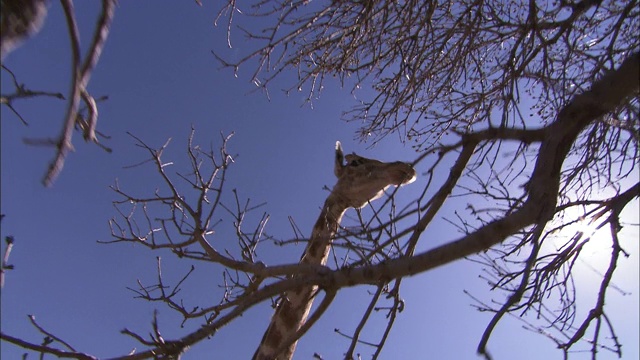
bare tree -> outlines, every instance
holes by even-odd
[[[435,158],[427,173],[431,176],[441,167],[450,168],[450,177],[435,191],[430,181],[417,205],[423,212],[404,248],[410,256],[423,231],[439,212],[444,201],[451,196],[467,198],[467,213],[445,214],[466,236],[428,254],[440,254],[442,263],[483,250],[478,260],[488,268],[492,288],[507,293],[507,300],[495,309],[479,299],[479,309],[496,312],[477,347],[488,359],[487,342],[498,321],[507,313],[535,313],[553,329],[550,333],[536,324],[530,327],[549,336],[565,353],[584,338],[594,356],[601,347],[621,355],[620,345],[604,309],[605,299],[620,254],[628,256],[618,241],[620,211],[640,193],[637,176],[639,125],[638,115],[639,7],[637,1],[607,1],[511,2],[474,0],[433,2],[416,1],[396,2],[335,1],[312,6],[303,1],[259,2],[243,7],[233,0],[219,13],[219,21],[226,19],[230,46],[236,13],[273,18],[273,26],[254,32],[236,25],[249,38],[261,44],[258,49],[233,64],[217,51],[213,55],[225,66],[237,71],[243,66],[255,66],[251,81],[266,92],[271,81],[284,71],[297,70],[299,80],[286,91],[306,91],[311,102],[333,76],[363,99],[344,115],[347,121],[364,121],[359,137],[375,142],[392,133],[411,144],[422,154],[417,162]],[[577,296],[571,282],[572,268],[591,235],[580,231],[558,243],[558,233],[580,222],[596,223],[597,227],[609,226],[612,251],[595,303],[586,317],[576,320],[575,302]],[[446,166],[444,159],[457,153],[455,161]],[[603,345],[601,331],[613,341]],[[485,234],[494,232],[490,242]],[[358,91],[369,86],[372,92]]]
[[[131,194],[116,184],[118,217],[111,221],[114,242],[136,242],[153,249],[168,248],[178,257],[218,264],[223,268],[219,303],[186,307],[178,297],[183,281],[169,285],[163,278],[158,258],[158,282],[133,289],[143,299],[162,302],[188,319],[201,319],[202,327],[174,340],[164,340],[154,317],[148,338],[126,329],[122,332],[138,340],[146,350],[120,358],[175,358],[193,344],[207,338],[253,306],[301,286],[317,285],[325,298],[310,319],[320,317],[337,291],[350,286],[373,286],[371,302],[362,306],[362,321],[347,337],[351,340],[344,358],[353,359],[359,346],[373,346],[373,358],[378,358],[403,304],[400,294],[402,279],[469,256],[484,265],[491,288],[507,295],[497,304],[477,298],[478,309],[495,313],[478,344],[478,352],[489,359],[488,342],[496,324],[508,314],[536,316],[527,326],[549,337],[568,358],[569,350],[586,345],[594,357],[603,349],[622,356],[621,346],[604,304],[620,257],[628,255],[618,239],[621,212],[640,195],[638,176],[640,41],[637,36],[640,9],[637,1],[526,2],[516,3],[489,0],[448,2],[336,1],[316,5],[303,1],[260,2],[245,7],[232,0],[220,13],[218,21],[227,21],[230,45],[237,27],[260,47],[236,63],[225,60],[222,50],[214,54],[223,65],[237,69],[256,65],[251,81],[266,91],[278,74],[295,69],[300,76],[290,89],[308,91],[309,102],[323,89],[328,78],[335,76],[357,96],[373,94],[345,114],[346,120],[366,120],[359,134],[376,142],[391,133],[412,144],[419,153],[413,164],[428,177],[420,196],[410,204],[396,205],[392,196],[365,212],[358,212],[353,224],[345,225],[334,243],[335,256],[331,266],[313,266],[296,264],[264,265],[256,251],[260,247],[291,242],[272,238],[265,231],[269,216],[231,190],[231,202],[220,202],[225,192],[225,171],[233,162],[224,136],[219,153],[188,143],[189,170],[175,178],[165,171],[171,164],[161,158],[166,145],[156,150],[137,138],[138,144],[147,152],[163,186],[150,196]],[[585,316],[578,317],[575,307],[580,294],[572,285],[572,270],[591,234],[571,229],[578,222],[609,229],[610,255],[594,302]],[[459,228],[460,235],[445,244],[416,253],[416,246],[426,240],[425,232],[436,217],[445,217]],[[50,343],[39,345],[1,333],[2,339],[36,351],[77,358],[89,358],[34,323]],[[220,212],[233,217],[237,238],[236,247],[225,252],[213,248],[206,239],[214,236]],[[359,335],[384,300],[388,325],[378,341],[364,344]],[[273,18],[273,26],[256,33],[243,29],[241,14]],[[444,213],[443,204],[455,196],[468,206],[453,213]],[[435,180],[435,173],[449,174],[443,182]],[[370,86],[373,92],[357,91]]]

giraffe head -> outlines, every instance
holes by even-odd
[[[339,140],[336,144],[336,155],[334,172],[338,179],[337,183],[332,190],[332,194],[345,201],[349,207],[360,208],[364,206],[370,201],[379,198],[383,193],[386,188],[393,185],[398,186],[408,184],[414,181],[416,177],[416,173],[411,164],[399,161],[390,163],[385,163],[377,160],[365,158],[355,154],[355,153],[344,156],[342,150]]]

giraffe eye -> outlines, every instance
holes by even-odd
[[[359,162],[356,160],[352,160],[349,165],[355,167],[359,165]]]

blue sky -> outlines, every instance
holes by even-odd
[[[111,203],[118,196],[107,188],[118,178],[122,188],[137,194],[151,194],[159,180],[150,167],[122,168],[146,159],[146,155],[125,132],[129,131],[156,148],[172,137],[166,161],[187,162],[184,151],[191,125],[196,128],[196,143],[220,145],[220,133],[236,133],[228,146],[237,159],[229,174],[229,188],[237,188],[240,195],[256,204],[266,202],[264,209],[272,215],[267,232],[283,239],[293,236],[287,217],[292,215],[300,229],[308,235],[327,194],[323,187],[333,185],[333,145],[339,139],[346,151],[387,161],[415,159],[418,155],[391,136],[373,148],[353,140],[358,124],[346,124],[338,118],[356,102],[350,92],[330,82],[312,108],[304,103],[305,92],[284,96],[280,90],[293,82],[295,73],[287,74],[272,84],[270,101],[250,84],[251,67],[241,68],[238,79],[229,70],[220,70],[210,51],[214,49],[232,60],[251,46],[237,32],[231,49],[226,49],[225,28],[212,26],[220,2],[199,7],[193,2],[147,1],[119,2],[108,43],[88,88],[94,96],[109,95],[109,100],[99,105],[98,130],[113,137],[103,143],[115,150],[111,155],[75,136],[75,148],[53,188],[44,188],[40,181],[54,151],[23,145],[22,138],[57,136],[66,104],[58,99],[39,98],[14,104],[31,126],[26,127],[5,107],[1,107],[1,181],[2,236],[14,235],[17,241],[10,260],[17,268],[9,273],[2,294],[2,331],[37,343],[42,340],[25,315],[34,314],[39,324],[84,352],[103,357],[123,355],[140,345],[118,333],[125,327],[143,334],[149,333],[154,308],[159,310],[159,320],[165,338],[179,337],[198,324],[196,320],[180,330],[179,319],[168,308],[134,299],[127,287],[135,287],[136,278],[150,285],[155,279],[155,256],[162,256],[166,278],[179,280],[191,265],[165,252],[154,252],[128,244],[100,245],[95,240],[110,240],[108,220],[116,215]],[[405,280],[403,294],[406,303],[383,353],[382,359],[476,359],[475,349],[490,316],[473,310],[464,289],[488,301],[487,284],[478,277],[481,268],[469,262],[460,261]],[[42,32],[12,53],[4,63],[31,89],[68,92],[70,59],[66,26],[58,3],[54,1]],[[629,227],[622,244],[633,256],[622,260],[613,281],[629,295],[611,291],[607,302],[627,359],[638,358],[638,228]],[[347,333],[355,327],[366,304],[366,288],[353,288],[340,293],[328,313],[299,344],[295,359],[309,359],[315,350],[328,359],[338,359],[349,343],[332,331],[336,327]],[[220,358],[248,359],[253,353],[273,311],[266,304],[247,312],[244,316],[186,354],[183,359]],[[562,355],[548,339],[522,329],[519,321],[507,318],[494,332],[489,349],[496,359],[562,359]],[[186,298],[201,304],[216,303],[221,270],[198,263],[196,273],[185,286]],[[99,1],[78,1],[76,7],[83,47],[88,45],[99,7]],[[440,220],[429,230],[422,249],[456,238],[453,227]],[[297,262],[303,247],[277,248],[263,254],[270,264]],[[584,290],[599,285],[599,277],[584,265],[575,280]],[[398,192],[398,201],[407,202],[419,194],[426,180],[420,179]],[[2,342],[0,358],[17,359],[24,351]],[[2,93],[11,92],[10,78],[2,73]],[[216,246],[234,245],[231,236]],[[593,248],[594,263],[604,249]],[[586,354],[575,354],[575,359],[590,358]],[[614,358],[613,354],[601,353],[603,359]],[[635,202],[629,214],[639,213]]]

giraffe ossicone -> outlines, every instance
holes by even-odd
[[[338,230],[342,216],[348,208],[362,208],[369,202],[382,196],[387,187],[409,184],[415,180],[416,173],[411,164],[399,161],[388,163],[362,157],[354,153],[344,155],[339,141],[336,142],[334,172],[338,180],[325,202],[300,261],[305,264],[324,265],[328,258],[331,242]],[[281,296],[276,310],[258,348],[253,356],[253,360],[290,360],[293,356],[297,342],[296,338],[298,330],[306,322],[317,291],[316,285],[292,290]]]

